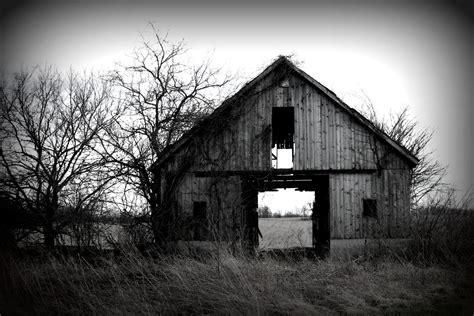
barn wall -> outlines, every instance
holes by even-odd
[[[295,110],[295,147],[294,170],[363,169],[374,169],[384,156],[400,156],[396,153],[351,115],[307,82],[292,75],[288,81],[290,87],[272,86],[267,82],[263,82],[244,99],[233,107],[233,111],[223,116],[218,123],[213,123],[201,136],[195,137],[169,161],[168,168],[171,172],[179,170],[179,161],[194,159],[191,167],[192,171],[226,170],[231,171],[265,171],[271,169],[271,142],[272,128],[271,123],[272,107],[293,106]],[[403,168],[409,169],[405,162]]]
[[[376,167],[374,152],[377,145],[382,146],[380,141],[371,134],[369,130],[343,109],[316,89],[302,80],[292,76],[291,83],[290,95],[291,105],[295,107],[295,123],[298,123],[295,132],[295,153],[294,170],[347,169],[370,169]]]
[[[242,213],[240,207],[240,178],[236,176],[221,178],[201,177],[197,177],[192,173],[187,173],[181,176],[179,181],[176,185],[176,189],[172,198],[175,206],[174,212],[176,217],[192,220],[194,202],[206,202],[207,206],[207,217],[213,238],[229,239],[240,232],[242,220]]]
[[[339,174],[330,176],[330,210],[331,238],[377,238],[381,237],[400,238],[408,236],[409,212],[409,173],[405,170],[384,170],[373,174]],[[364,198],[377,199],[377,219],[362,217]]]
[[[193,138],[172,157],[168,160],[164,167],[168,172],[178,172],[181,168],[181,161],[193,161],[188,171],[263,171],[271,169],[271,105],[275,98],[274,88],[267,86],[271,83],[264,80],[253,90],[234,104],[231,110],[213,121],[212,125],[205,127],[203,133]]]
[[[406,161],[393,149],[376,137],[364,126],[351,115],[300,77],[290,76],[284,85],[271,85],[271,79],[264,80],[232,106],[232,110],[191,140],[170,158],[163,167],[163,171],[173,173],[185,172],[177,187],[176,196],[179,212],[192,214],[193,201],[204,201],[217,210],[222,210],[220,225],[226,225],[227,229],[242,219],[236,215],[240,212],[240,177],[231,177],[223,178],[219,175],[221,194],[215,195],[210,190],[212,178],[195,178],[193,171],[271,171],[271,122],[272,106],[291,106],[295,107],[295,151],[294,170],[320,170],[379,169],[373,174],[353,173],[331,174],[330,179],[331,238],[370,238],[379,235],[399,237],[406,233],[406,215],[409,208],[409,167]],[[376,198],[379,216],[377,220],[362,218],[362,198]]]

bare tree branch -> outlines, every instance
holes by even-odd
[[[107,80],[115,87],[117,100],[121,103],[121,117],[115,121],[114,127],[107,130],[108,134],[104,141],[106,148],[114,148],[113,152],[107,151],[108,159],[114,162],[116,170],[120,170],[127,188],[132,187],[137,194],[143,198],[152,214],[152,218],[158,218],[161,205],[159,183],[159,179],[155,179],[149,168],[165,148],[173,143],[195,124],[201,118],[215,108],[219,89],[229,83],[229,77],[220,75],[220,71],[211,68],[207,60],[196,66],[191,65],[186,61],[184,43],[180,42],[176,44],[170,42],[166,35],[162,35],[151,25],[152,34],[151,39],[142,35],[142,46],[135,50],[130,63],[125,65],[118,65],[117,69],[109,73]],[[155,229],[155,239],[159,238],[159,229]]]
[[[411,177],[411,200],[413,205],[417,205],[430,195],[429,194],[446,189],[443,179],[446,174],[446,167],[441,165],[437,160],[433,158],[433,152],[428,149],[433,136],[433,131],[426,128],[421,128],[419,122],[409,117],[409,112],[408,108],[404,108],[400,113],[392,114],[386,121],[378,115],[373,104],[368,96],[364,94],[365,104],[365,108],[361,110],[367,118],[378,128],[384,132],[395,141],[407,149],[412,154],[419,159],[419,164],[412,170]]]

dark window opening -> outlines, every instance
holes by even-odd
[[[193,240],[206,240],[207,238],[208,227],[207,222],[207,216],[206,212],[207,204],[206,202],[194,202],[193,207]]]
[[[272,110],[272,147],[277,147],[277,149],[293,149],[294,121],[294,107],[274,107]]]
[[[294,148],[294,107],[272,107],[272,167],[277,168],[293,168]]]
[[[363,217],[372,218],[377,218],[377,200],[375,199],[363,199]]]

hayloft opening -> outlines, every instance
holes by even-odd
[[[272,107],[272,168],[279,169],[293,169],[294,153],[294,128],[295,124],[294,119],[294,107]]]

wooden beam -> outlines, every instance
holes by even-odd
[[[245,170],[237,171],[198,171],[194,172],[196,177],[206,177],[229,176],[233,176],[237,175],[242,176],[256,177],[271,178],[280,177],[278,176],[286,175],[294,177],[298,177],[299,179],[306,178],[316,175],[344,174],[371,174],[375,173],[378,169],[332,169],[310,170],[303,170],[281,169],[275,169],[267,171],[249,171]]]

